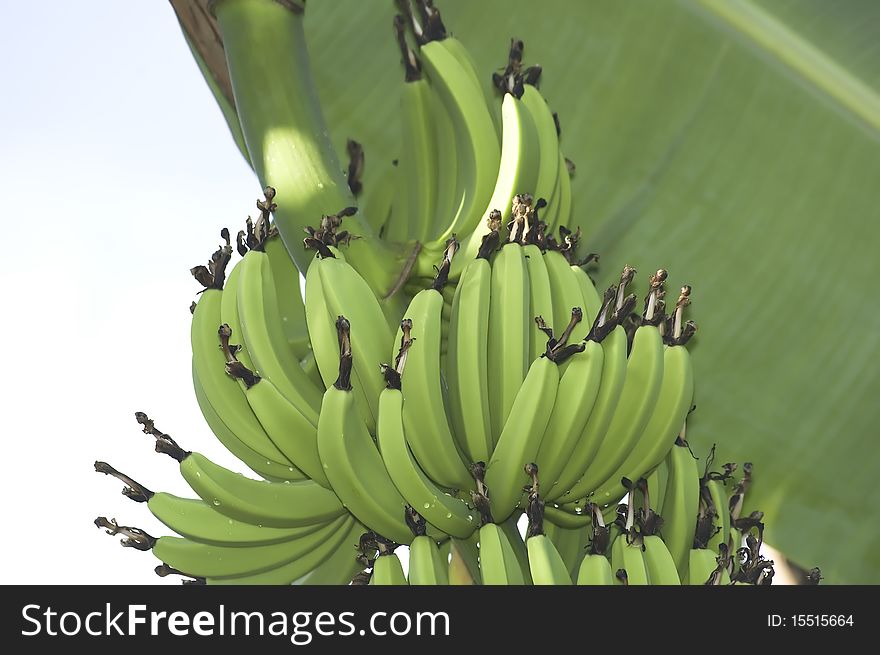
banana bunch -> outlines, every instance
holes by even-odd
[[[401,96],[402,149],[394,174],[363,193],[361,204],[384,239],[421,244],[396,292],[406,309],[400,315],[345,258],[356,239],[342,226],[359,208],[347,207],[308,228],[302,245],[311,253],[301,291],[300,274],[274,223],[276,191],[269,186],[234,243],[228,230],[207,264],[190,270],[203,289],[192,307],[192,376],[197,403],[216,438],[260,479],[245,477],[182,448],[142,412],[135,416],[159,451],[176,461],[195,498],[153,492],[102,461],[94,468],[125,482],[124,495],[142,504],[177,536],[157,537],[100,516],[95,523],[133,548],[151,551],[162,562],[156,571],[210,584],[770,584],[773,564],[762,557],[763,514],[741,516],[752,467],[733,485],[734,464],[711,472],[712,453],[701,476],[686,440],[686,422],[694,400],[694,375],[687,344],[697,327],[683,316],[692,296],[685,284],[667,314],[665,269],[650,275],[642,309],[628,289],[637,273],[626,265],[617,282],[600,293],[585,269],[596,257],[577,258],[581,230],[571,230],[570,164],[560,149],[559,122],[536,87],[541,67],[522,67],[523,42],[512,39],[507,66],[484,84],[463,44],[447,34],[437,9],[426,1],[402,4],[395,26],[406,74]],[[350,187],[359,191],[364,152],[351,141]]]

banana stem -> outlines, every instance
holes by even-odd
[[[155,426],[153,421],[144,412],[136,412],[135,416],[138,423],[142,425],[144,433],[152,436],[156,439],[155,452],[168,455],[180,463],[192,453],[181,448],[171,436],[158,430]]]
[[[143,485],[117,470],[106,462],[100,461],[94,462],[95,471],[97,472],[109,475],[121,481],[126,485],[123,489],[122,494],[133,501],[141,503],[149,501],[155,494]]]
[[[123,547],[131,547],[143,551],[151,550],[155,545],[158,540],[139,528],[118,525],[115,519],[108,520],[106,517],[97,517],[94,522],[97,527],[105,529],[110,536],[120,534],[125,537],[120,541]]]
[[[300,6],[271,0],[221,0],[215,3],[215,11],[223,43],[237,110],[249,156],[261,185],[277,188],[276,225],[291,256],[300,271],[305,271],[311,258],[301,246],[304,228],[319,222],[321,217],[355,204],[325,124],[310,66]],[[394,249],[377,238],[364,218],[354,216],[346,226],[353,237],[347,259],[361,274],[381,299],[395,286],[408,252]]]

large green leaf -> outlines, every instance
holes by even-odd
[[[820,565],[828,582],[880,582],[880,532],[873,527],[880,519],[878,399],[880,395],[880,317],[871,294],[878,280],[880,149],[880,4],[875,1],[771,0],[589,1],[437,0],[448,28],[467,45],[486,74],[505,61],[509,36],[525,39],[527,62],[543,64],[542,90],[562,120],[564,150],[578,166],[573,185],[576,214],[585,233],[584,249],[602,253],[599,281],[607,285],[625,262],[638,267],[642,286],[651,270],[668,267],[672,286],[686,282],[694,285],[692,317],[701,325],[694,350],[699,404],[688,433],[698,455],[717,442],[720,461],[754,461],[755,475],[750,504],[767,512],[768,540],[805,566]],[[392,1],[308,0],[307,31],[325,113],[340,151],[347,135],[363,141],[367,155],[366,183],[397,154],[397,93],[402,77],[391,28]]]

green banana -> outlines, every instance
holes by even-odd
[[[244,546],[220,546],[192,541],[181,537],[160,537],[153,547],[153,554],[164,563],[195,577],[223,578],[258,573],[272,569],[297,559],[323,544],[351,518],[342,516],[316,530],[292,540],[271,544]]]
[[[320,272],[325,256],[319,253],[312,261],[306,272],[306,291],[305,296],[306,316],[310,339],[315,358],[325,389],[329,389],[337,379],[340,353],[336,324],[337,314],[333,313],[325,293],[325,282]],[[358,370],[352,370],[353,386],[358,412],[372,434],[375,430],[375,418],[367,396],[367,387],[360,382]],[[344,260],[343,254],[334,248],[327,248],[329,258]]]
[[[591,415],[601,386],[604,361],[604,350],[600,342],[587,340],[583,351],[575,354],[569,359],[568,366],[561,375],[554,404],[535,460],[541,469],[543,479],[551,482],[548,486],[552,487],[564,469]]]
[[[494,188],[484,207],[482,216],[465,234],[469,235],[462,241],[462,253],[467,261],[476,256],[484,237],[492,228],[493,212],[500,212],[500,219],[505,224],[513,219],[516,195],[533,194],[538,174],[540,160],[536,129],[534,123],[520,100],[508,92],[502,100],[502,148]],[[450,276],[457,279],[462,267],[455,265]]]
[[[693,369],[689,354],[684,344],[694,332],[694,327],[683,333],[680,327],[669,336],[669,343],[663,353],[663,374],[661,386],[655,407],[641,436],[630,449],[623,462],[593,494],[601,504],[622,497],[624,492],[620,480],[624,477],[634,480],[651,471],[664,459],[679,432],[692,405],[694,390]],[[688,301],[691,287],[683,287],[675,312],[677,326],[681,325],[680,312]]]
[[[443,244],[452,234],[468,234],[474,229],[492,194],[492,186],[499,168],[501,153],[492,118],[483,98],[477,95],[471,75],[440,41],[431,41],[421,46],[423,68],[450,117],[454,128],[458,163],[455,201],[456,213],[436,241]]]
[[[231,332],[225,324],[219,330],[221,346],[227,360],[227,373],[241,381],[248,404],[276,446],[283,452],[285,456],[314,481],[329,489],[330,485],[318,454],[316,428],[275,386],[270,379],[257,376],[238,361],[229,343]]]
[[[544,534],[530,536],[525,540],[528,551],[531,576],[535,585],[572,585],[572,580],[568,568],[552,541]]]
[[[648,535],[643,537],[644,547],[644,561],[648,576],[651,585],[680,585],[681,581],[673,558],[663,540],[658,535]]]
[[[330,560],[351,534],[351,524],[358,524],[349,516],[342,517],[343,522],[336,531],[327,535],[323,542],[301,556],[282,565],[268,570],[240,576],[216,578],[207,577],[206,584],[241,585],[292,585],[305,576],[314,572]]]
[[[269,545],[294,540],[316,531],[327,524],[319,523],[293,528],[282,528],[264,527],[232,519],[220,513],[212,504],[200,499],[187,499],[167,493],[156,493],[147,502],[148,509],[160,521],[169,528],[190,541],[219,546],[234,547],[244,547],[256,545]]]
[[[479,529],[479,559],[483,585],[522,585],[526,583],[517,557],[507,535],[496,523],[486,523]]]
[[[273,482],[253,480],[215,464],[199,453],[193,452],[184,456],[180,464],[181,474],[198,496],[215,507],[217,511],[233,519],[256,525],[283,528],[299,527],[328,521],[345,514],[345,509],[335,494],[311,480],[296,482]]]
[[[341,316],[338,323],[342,353],[340,359],[338,380],[325,392],[318,427],[318,449],[325,471],[334,491],[356,518],[379,534],[398,543],[407,544],[412,540],[412,534],[405,521],[406,502],[394,485],[372,438],[356,409],[349,376],[353,364],[348,322]]]
[[[676,563],[677,570],[682,573],[688,570],[688,553],[693,546],[695,530],[699,505],[700,477],[695,460],[691,453],[686,441],[679,437],[667,457],[668,476],[663,508],[664,525],[662,529],[664,540]]]
[[[375,561],[369,585],[408,585],[400,560],[395,552],[389,552],[384,554],[380,554]]]
[[[529,335],[533,319],[529,315],[529,275],[522,248],[518,243],[506,243],[496,255],[492,266],[487,353],[488,368],[493,374],[493,383],[489,385],[489,404],[493,444],[497,444],[519,390],[529,369]],[[524,461],[517,465],[522,468]]]
[[[479,552],[478,545],[479,533],[477,529],[469,539],[458,539],[453,537],[449,540],[450,546],[450,558],[448,576],[450,585],[465,586],[481,584],[481,573],[479,565]]]
[[[454,37],[448,35],[439,42],[451,55],[457,59],[462,67],[468,74],[475,85],[483,94],[488,110],[491,115],[496,128],[497,135],[500,136],[501,127],[500,118],[500,108],[494,88],[490,85],[482,82],[483,78],[488,80],[488,76],[480,76],[474,59],[461,41]]]
[[[395,18],[395,28],[405,70],[405,82],[401,90],[400,106],[401,150],[397,167],[398,179],[393,203],[394,211],[385,237],[399,242],[413,239],[423,242],[431,235],[436,204],[437,180],[436,136],[432,123],[432,106],[437,100],[429,82],[422,74],[420,61],[407,43],[404,34],[405,23],[402,15]]]
[[[585,549],[588,539],[589,529],[587,525],[576,528],[567,528],[555,524],[545,516],[543,526],[544,532],[551,541],[565,564],[571,579],[576,579],[581,560],[585,554]]]
[[[218,289],[206,289],[201,295],[193,314],[191,337],[194,369],[197,375],[200,389],[205,399],[215,410],[224,424],[245,445],[269,461],[292,465],[280,451],[265,431],[251,409],[238,383],[227,375],[225,370],[226,358],[220,348],[218,337],[222,291]]]
[[[408,580],[410,585],[449,585],[448,563],[442,555],[437,543],[430,537],[426,535],[420,535],[415,537],[410,545],[409,552]]]
[[[294,354],[298,359],[303,359],[310,351],[304,304],[300,284],[301,276],[280,237],[275,232],[265,241],[264,248],[274,286],[278,313],[283,331]]]
[[[449,326],[449,338],[446,362],[446,375],[450,413],[454,434],[460,447],[469,462],[487,461],[493,447],[490,416],[487,348],[488,344],[491,268],[487,258],[479,256],[468,264],[464,270],[455,289]]]
[[[572,501],[586,495],[589,490],[579,483],[592,464],[613,419],[619,402],[627,371],[627,337],[624,327],[618,323],[631,312],[635,300],[634,296],[625,297],[626,286],[631,280],[636,270],[625,266],[619,286],[615,289],[616,297],[615,310],[612,315],[610,303],[606,302],[595,324],[598,330],[612,330],[602,340],[603,362],[600,386],[590,415],[572,450],[569,459],[558,476],[553,476],[554,481],[545,494],[546,501],[556,501],[564,497]],[[612,293],[610,288],[607,297]]]
[[[406,374],[402,378],[403,418],[407,441],[420,467],[437,483],[451,489],[466,489],[472,486],[472,480],[450,429],[445,407],[441,379],[440,327],[443,298],[440,292],[457,243],[451,240],[433,287],[421,291],[413,297],[398,331],[395,343],[414,342],[406,353]]]
[[[290,347],[283,329],[276,299],[277,293],[266,253],[252,249],[246,253],[240,264],[241,271],[237,299],[240,320],[243,332],[239,337],[245,344],[259,376],[269,380],[312,426],[317,425],[317,418],[321,400],[321,392],[306,375],[299,363],[299,358]]]
[[[599,294],[592,280],[582,265],[573,264],[569,267],[574,272],[575,278],[581,291],[582,306],[584,310],[585,318],[586,322],[593,322],[598,315],[603,305],[603,299]]]
[[[529,282],[529,317],[541,316],[554,320],[554,308],[549,276],[541,248],[536,244],[530,243],[523,246],[523,254],[527,267]],[[532,361],[543,353],[546,345],[546,337],[536,323],[530,323],[528,361]],[[565,323],[552,323],[558,327]]]
[[[251,369],[256,369],[242,337],[243,333],[240,320],[238,306],[238,283],[242,268],[242,260],[239,260],[232,268],[228,275],[222,294],[220,305],[220,322],[229,325],[238,342],[238,348],[235,356],[246,366]]]
[[[550,200],[559,174],[559,141],[554,118],[545,100],[536,87],[530,84],[525,84],[522,96],[522,102],[529,114],[535,126],[538,146],[539,158],[538,170],[533,189],[534,198],[543,198]]]
[[[228,427],[223,421],[208,400],[202,387],[197,374],[194,362],[192,370],[196,399],[205,420],[218,440],[236,457],[257,474],[268,480],[281,481],[286,480],[295,481],[307,479],[306,475],[287,461],[284,455],[278,449],[276,458],[270,460],[243,443]]]
[[[473,513],[464,501],[449,495],[435,484],[421,469],[409,449],[405,436],[402,412],[403,408],[403,399],[400,389],[395,386],[397,377],[386,371],[389,384],[380,397],[379,406],[379,420],[377,430],[378,445],[385,467],[395,486],[407,503],[416,509],[428,522],[448,534],[461,538],[467,538],[476,530],[478,525]],[[398,369],[397,376],[404,371]]]
[[[368,428],[371,433],[375,433],[375,420],[378,409],[378,399],[385,384],[379,372],[379,365],[386,360],[388,346],[391,342],[392,334],[382,309],[365,280],[346,262],[336,257],[323,257],[316,262],[323,283],[322,288],[326,298],[327,306],[334,321],[339,315],[345,315],[352,327],[352,339],[351,344],[354,368],[359,385],[363,387],[371,416]]]
[[[354,520],[348,532],[327,559],[307,573],[292,583],[296,585],[347,585],[356,573],[362,570],[363,564],[358,561],[356,548],[359,536],[367,530],[364,525]]]
[[[688,585],[703,585],[707,584],[716,568],[717,564],[717,556],[714,550],[702,548],[691,548],[688,553],[687,562],[687,573],[686,580]]]
[[[540,446],[540,440],[548,424],[559,382],[559,372],[557,362],[547,356],[541,356],[534,361],[512,405],[511,410],[486,469],[485,482],[489,489],[489,499],[494,520],[503,520],[510,516],[521,499],[523,485],[528,480],[523,468],[525,464],[534,460]]]
[[[615,580],[610,561],[605,555],[593,554],[587,554],[583,559],[578,570],[576,582],[577,585],[604,585],[609,586],[614,584]]]
[[[642,434],[656,405],[660,391],[663,373],[663,341],[658,327],[652,323],[662,316],[662,307],[659,302],[662,295],[662,285],[667,273],[661,270],[651,279],[651,290],[644,315],[646,323],[639,327],[636,331],[626,368],[625,379],[613,417],[592,464],[587,469],[584,476],[573,488],[572,493],[577,498],[594,491],[618,469]],[[609,495],[604,497],[594,496],[594,501],[604,505],[620,499]]]
[[[563,326],[567,324],[572,308],[578,307],[583,311],[583,297],[580,286],[568,261],[563,253],[557,250],[548,249],[543,256],[548,275],[552,299],[553,314],[551,319],[554,326]],[[571,336],[571,341],[580,341],[586,337],[595,316],[591,317],[584,312],[584,320],[575,330]]]

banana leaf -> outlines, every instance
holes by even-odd
[[[879,484],[880,315],[871,299],[880,275],[880,39],[880,4],[872,0],[666,0],[609,1],[436,0],[448,30],[463,41],[487,76],[505,63],[510,36],[524,39],[526,63],[543,65],[541,90],[561,119],[564,152],[577,165],[573,186],[576,217],[583,232],[582,251],[602,254],[596,282],[603,287],[613,282],[624,263],[637,267],[642,285],[658,266],[670,270],[670,296],[681,283],[693,284],[691,317],[700,325],[693,347],[697,384],[697,408],[687,429],[691,446],[702,457],[717,442],[717,461],[752,461],[755,469],[748,505],[766,512],[767,540],[804,567],[820,566],[828,583],[880,583],[880,529]],[[340,153],[348,136],[363,142],[366,153],[365,185],[397,156],[397,101],[402,75],[391,27],[392,1],[308,0],[306,28],[325,115]]]

